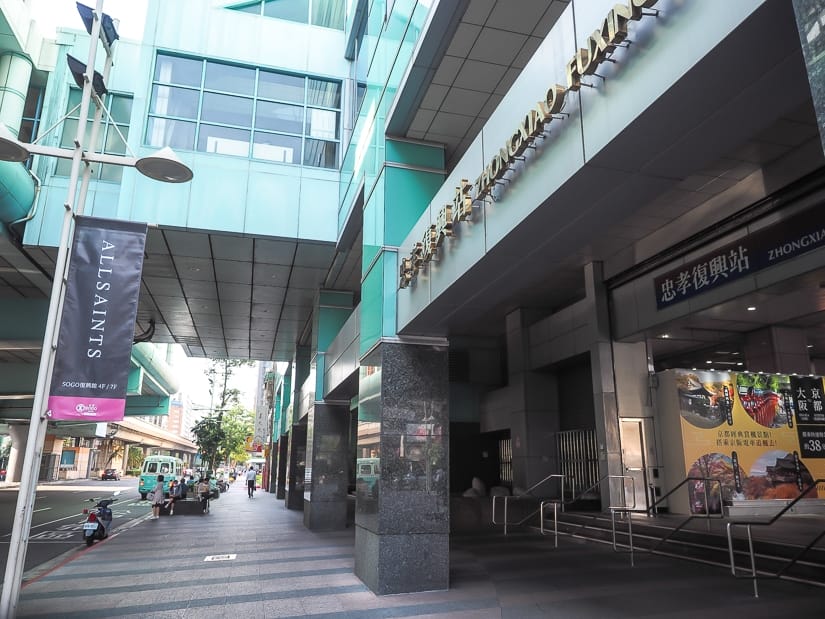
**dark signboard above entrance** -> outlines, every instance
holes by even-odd
[[[825,219],[820,208],[800,213],[776,224],[764,228],[691,261],[658,277],[654,281],[657,298],[657,308],[662,309],[784,261],[825,245]]]

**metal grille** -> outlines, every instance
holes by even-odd
[[[580,492],[595,485],[599,478],[598,450],[595,429],[584,429],[580,430],[561,431],[557,435],[559,460],[561,473],[574,479],[577,492]]]
[[[512,446],[510,437],[508,438],[499,440],[499,474],[501,483],[512,484]]]

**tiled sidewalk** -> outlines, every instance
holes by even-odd
[[[505,539],[496,534],[454,538],[451,556],[451,590],[380,597],[373,595],[353,574],[353,529],[331,533],[313,533],[304,528],[301,513],[288,511],[272,495],[259,491],[251,501],[237,484],[214,505],[209,516],[178,516],[143,522],[86,551],[23,588],[19,617],[55,618],[160,617],[261,619],[272,617],[306,617],[374,619],[389,617],[535,618],[552,617],[564,619],[626,617],[725,617],[771,618],[788,615],[795,619],[820,618],[825,615],[825,590],[785,582],[761,581],[761,599],[752,598],[750,581],[735,580],[725,570],[651,556],[638,556],[636,568],[630,568],[626,554],[615,554],[606,546],[563,538],[559,549],[534,536],[512,536]],[[236,554],[233,560],[206,562],[206,555]]]

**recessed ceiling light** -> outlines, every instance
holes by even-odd
[[[737,362],[736,365],[739,366],[743,366],[743,362]]]
[[[692,370],[695,371],[698,369],[695,367],[693,367]]]
[[[666,339],[670,338],[670,335],[666,333],[659,336],[661,337],[659,338]]]
[[[813,348],[813,345],[809,344],[808,346],[807,344],[807,348]]]
[[[748,306],[747,309],[747,311],[756,311],[756,306]]]
[[[708,360],[707,359],[706,364],[711,364],[712,362],[712,360]]]

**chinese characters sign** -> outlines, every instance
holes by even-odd
[[[723,506],[734,500],[794,499],[817,478],[825,478],[825,420],[823,379],[819,377],[799,377],[786,375],[673,370],[677,392],[685,476],[703,479],[689,482],[688,493],[691,513],[704,513],[706,500],[710,513],[720,513]],[[659,410],[665,424],[677,413],[672,410]],[[821,485],[807,497],[825,496],[825,486]]]
[[[820,209],[804,212],[778,223],[761,229],[745,237],[689,262],[658,277],[654,281],[657,298],[657,308],[661,309],[722,285],[825,245],[825,222]]]
[[[790,380],[793,403],[796,413],[796,422],[800,448],[800,453],[803,458],[825,458],[825,409],[823,409],[823,383],[821,378],[813,377],[798,377],[792,376]]]

